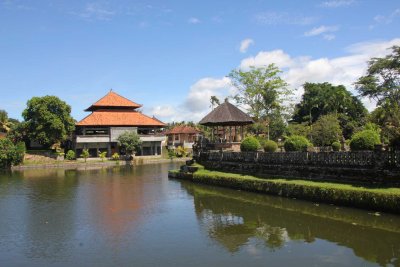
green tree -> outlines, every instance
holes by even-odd
[[[233,85],[238,90],[238,94],[234,96],[235,100],[240,104],[247,106],[249,113],[256,121],[267,118],[274,112],[279,111],[285,111],[284,100],[285,102],[293,92],[288,88],[288,84],[280,77],[281,70],[273,64],[267,65],[269,66],[259,68],[251,67],[249,71],[237,70],[233,70],[229,75]]]
[[[0,139],[0,169],[4,168],[8,168],[12,166],[13,165],[17,165],[23,162],[23,160],[25,152],[25,144],[20,142],[15,145],[14,145],[12,141],[7,138],[2,138],[4,139]]]
[[[107,151],[106,151],[99,153],[99,155],[100,159],[101,157],[101,159],[103,163],[106,158],[107,156]]]
[[[32,97],[27,103],[27,108],[23,111],[22,115],[26,122],[28,131],[28,137],[33,140],[34,140],[47,147],[49,147],[54,144],[64,141],[73,131],[75,127],[75,123],[70,114],[71,112],[71,107],[56,96],[46,96],[42,97]]]
[[[135,132],[131,131],[126,131],[120,135],[117,139],[118,142],[121,147],[125,149],[128,155],[131,155],[139,150],[142,142],[140,139],[139,135]]]
[[[214,109],[214,106],[216,106],[220,105],[220,103],[219,99],[215,96],[211,96],[210,101],[212,109]]]
[[[0,132],[8,133],[10,130],[13,124],[10,120],[8,116],[8,113],[4,110],[0,110]]]
[[[295,110],[292,122],[302,123],[306,122],[310,125],[319,119],[320,116],[332,113],[336,115],[339,120],[339,124],[343,130],[343,134],[345,138],[350,138],[354,131],[365,123],[368,112],[360,100],[355,96],[354,96],[342,85],[335,86],[327,82],[323,83],[306,83],[303,85],[304,89],[304,93],[300,102],[295,106]]]
[[[80,155],[83,159],[84,158],[85,163],[87,162],[87,158],[91,157],[90,156],[89,150],[87,149],[83,149],[82,154]]]
[[[400,106],[400,46],[392,46],[392,53],[383,58],[372,58],[368,63],[367,75],[360,77],[356,84],[356,88],[362,96],[368,97],[377,101],[378,107],[388,102]]]
[[[342,135],[342,131],[337,118],[335,114],[322,115],[315,123],[314,123],[310,134],[311,134],[313,144],[319,146],[329,146],[336,141],[341,140]]]

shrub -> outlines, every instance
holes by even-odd
[[[25,153],[25,144],[21,142],[16,145],[13,144],[12,141],[6,138],[7,139],[0,139],[0,168],[8,168],[12,166],[13,165],[17,165],[23,162],[23,158]]]
[[[380,140],[379,134],[375,131],[371,130],[364,130],[354,134],[350,142],[350,147],[352,151],[367,150],[373,150],[375,145],[381,143]]]
[[[189,154],[188,153],[187,149],[181,146],[178,146],[175,151],[177,157],[185,157]]]
[[[274,152],[278,149],[278,145],[275,141],[271,140],[266,140],[268,141],[265,141],[263,145],[265,153],[266,152]]]
[[[112,159],[116,161],[120,159],[120,155],[119,154],[115,152],[112,156]]]
[[[331,144],[333,151],[340,151],[341,147],[341,144],[338,142],[336,141]]]
[[[76,157],[76,155],[74,151],[73,150],[69,150],[66,154],[66,159],[69,160],[74,160]]]
[[[307,151],[307,148],[313,145],[311,143],[306,137],[302,136],[294,135],[286,139],[285,143],[284,144],[285,151],[289,152],[292,151]]]
[[[260,143],[255,137],[251,136],[248,136],[250,137],[246,137],[242,142],[240,146],[241,151],[245,152],[256,151],[261,147]]]
[[[168,149],[168,158],[172,159],[176,156],[175,153],[174,149]]]
[[[107,155],[107,151],[103,151],[105,152],[100,152],[99,155],[100,159],[101,157],[102,162],[104,162],[104,158],[105,159]]]
[[[80,155],[83,159],[84,157],[84,159],[86,163],[87,159],[90,155],[89,150],[87,149],[83,149],[82,154]]]

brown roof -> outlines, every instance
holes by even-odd
[[[176,126],[171,129],[167,130],[165,134],[196,134],[201,133],[201,131],[193,127],[185,125],[180,125]]]
[[[149,117],[139,112],[132,110],[96,110],[75,125],[80,126],[149,126],[162,127],[166,125],[163,122]]]
[[[140,108],[142,105],[136,103],[124,97],[123,97],[112,91],[109,92],[109,93],[93,104],[88,108],[84,111],[92,111],[103,108],[128,108],[133,109]]]
[[[227,101],[217,107],[202,119],[199,124],[207,126],[233,126],[251,124],[255,122],[249,116],[238,108]]]

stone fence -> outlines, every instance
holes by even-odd
[[[286,177],[300,176],[303,177],[333,180],[344,178],[349,179],[399,184],[400,186],[400,151],[362,151],[360,152],[277,152],[273,153],[263,152],[200,152],[194,158],[208,168],[223,171],[264,175],[270,175]]]

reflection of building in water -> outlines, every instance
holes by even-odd
[[[199,222],[208,233],[210,237],[231,252],[236,252],[251,239],[256,239],[263,242],[265,246],[271,249],[279,249],[290,240],[296,240],[306,242],[313,242],[317,239],[325,240],[352,249],[355,255],[368,261],[377,263],[384,266],[390,264],[399,267],[400,249],[400,220],[394,216],[392,222],[385,220],[380,220],[364,211],[348,210],[343,209],[337,210],[334,206],[322,205],[318,207],[308,203],[275,197],[236,191],[222,188],[214,188],[183,181],[182,185],[194,198],[195,209]]]

